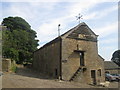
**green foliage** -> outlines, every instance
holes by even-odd
[[[31,27],[30,26],[25,20],[20,17],[7,17],[9,18],[4,18],[2,23],[5,27],[6,25],[8,29],[11,30],[11,31],[16,29],[27,30],[29,31]]]
[[[17,66],[15,62],[13,61],[12,61],[10,70],[13,72],[16,72],[17,70]]]
[[[120,50],[118,50],[114,52],[112,56],[112,59],[111,60],[116,63],[116,64],[120,66]]]
[[[3,25],[7,26],[7,30],[3,30],[2,34],[3,36],[3,45],[2,49],[3,48],[2,52],[4,57],[11,58],[11,59],[16,61],[18,63],[22,64],[24,62],[32,62],[32,56],[33,52],[37,49],[38,44],[38,40],[35,40],[36,36],[36,32],[35,31],[31,29],[30,25],[23,19],[19,17],[10,17],[3,19],[2,25]]]
[[[17,67],[16,66],[12,66],[11,69],[12,72],[16,72],[17,71]]]

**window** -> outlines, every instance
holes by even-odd
[[[95,78],[95,70],[91,70],[91,78]]]
[[[77,43],[77,50],[79,50],[79,45]]]
[[[98,72],[98,76],[101,76],[101,69],[99,69]]]

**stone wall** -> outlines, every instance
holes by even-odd
[[[41,48],[35,52],[34,53],[34,57],[33,68],[42,73],[46,75],[54,78],[58,78],[60,74],[60,41],[59,40],[55,42],[46,46],[43,47],[45,48]]]
[[[58,39],[57,38],[54,40],[45,45],[35,52],[34,53],[34,59],[33,66],[34,68],[42,73],[45,73],[45,75],[49,75],[49,76],[58,78],[59,75],[60,77],[60,70],[62,73],[62,79],[65,80],[71,80],[77,71],[78,72],[79,70],[83,73],[79,73],[78,74],[74,79],[74,81],[81,82],[83,83],[84,82],[92,85],[95,80],[98,85],[99,82],[103,82],[105,79],[104,62],[103,58],[102,58],[98,55],[98,51],[97,40],[98,35],[95,34],[85,23],[81,23],[81,24],[73,28],[67,32],[65,34],[61,35],[62,41],[61,41]],[[80,59],[83,54],[84,58],[84,64],[86,65],[81,66],[81,64]],[[92,76],[94,73],[95,78],[94,80],[91,76],[91,70],[95,72],[92,72]],[[80,53],[82,54],[80,57]],[[57,41],[55,40],[57,39]],[[62,65],[61,63],[62,61]]]
[[[77,48],[82,51],[85,51],[84,55],[84,59],[86,70],[87,71],[84,71],[83,75],[79,75],[79,77],[78,75],[79,79],[82,77],[80,76],[84,76],[81,80],[76,79],[75,81],[82,82],[80,81],[85,81],[86,83],[91,84],[92,82],[91,74],[91,70],[95,70],[96,72],[96,79],[97,83],[104,81],[104,63],[102,59],[98,56],[98,53],[97,42],[94,42],[82,40],[78,40],[67,38],[65,38],[62,42],[62,61],[66,60],[65,61],[67,62],[62,62],[62,78],[65,80],[69,80],[75,72],[80,66],[80,60],[79,53],[74,52],[74,50],[77,50]],[[99,75],[97,74],[99,69],[101,69],[101,76],[97,76]]]
[[[102,59],[99,55],[97,60],[98,60],[97,66],[99,67],[96,68],[97,74],[97,79],[98,85],[100,81],[101,82],[105,81],[105,73],[104,62],[103,57]],[[98,75],[98,70],[101,69],[101,76]]]
[[[109,72],[111,74],[120,74],[120,70],[116,69],[106,69],[105,72]]]
[[[8,71],[6,72],[9,72],[11,68],[11,59],[7,59],[3,58],[2,61],[2,71],[4,72]]]

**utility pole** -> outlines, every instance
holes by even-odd
[[[81,17],[84,16],[79,13],[77,17],[76,15],[76,17],[79,22],[80,25],[80,20],[84,18]]]

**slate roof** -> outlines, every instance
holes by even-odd
[[[99,35],[97,35],[90,29],[86,23],[83,22],[81,23],[69,30],[65,33],[60,36],[62,37],[57,37],[51,41],[47,43],[43,46],[37,50],[35,52],[53,43],[59,40],[63,37],[64,37],[68,36],[66,37],[71,38],[78,39],[78,35],[78,34],[82,34],[89,35],[85,37],[87,38],[83,39],[80,39],[79,37],[80,40],[84,40],[97,41],[97,36]],[[89,36],[90,35],[94,35],[95,37],[96,38]]]
[[[98,54],[99,57],[104,61],[105,60],[102,56]]]
[[[85,22],[83,22],[79,24],[71,29],[65,33],[60,36],[63,36],[68,33],[72,33],[70,32],[74,33],[73,31],[75,31],[75,33],[80,33],[79,34],[81,33],[82,34],[88,34],[88,32],[90,33],[91,31],[91,34],[93,34],[97,36],[99,36],[95,34],[88,26]],[[87,33],[86,31],[87,29]],[[89,31],[88,31],[88,30],[89,30]]]
[[[105,70],[106,69],[116,69],[120,68],[118,65],[111,61],[104,61]]]
[[[97,41],[97,39],[98,35],[97,35],[89,28],[87,24],[83,22],[84,23],[80,23],[79,25],[72,29],[72,31],[68,36],[68,38],[78,39],[82,40],[93,41]],[[82,37],[79,37],[79,35],[82,35]]]
[[[72,32],[75,33],[88,35],[96,35],[88,26],[87,24],[83,22],[83,23],[80,24],[82,25],[78,25],[78,29],[77,27],[75,31]]]

